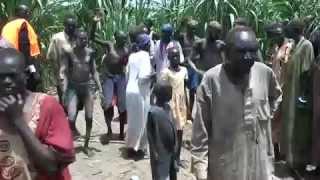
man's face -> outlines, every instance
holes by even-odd
[[[258,43],[256,39],[256,37],[253,32],[243,31],[239,31],[241,32],[235,32],[233,40],[234,41],[230,46],[227,51],[227,57],[231,66],[232,71],[233,75],[241,77],[242,76],[249,73],[251,68],[256,60],[258,59],[257,53],[258,49]]]
[[[77,46],[81,48],[85,48],[88,44],[88,37],[86,33],[84,32],[80,32],[77,37]]]
[[[169,43],[172,37],[172,32],[164,31],[162,31],[162,41],[167,42],[165,43]]]
[[[9,61],[5,61],[0,63],[0,97],[2,97],[10,95],[17,95],[18,93],[22,93],[25,89],[25,82],[24,65],[20,65],[22,64],[18,62]]]
[[[128,38],[126,34],[122,32],[119,33],[119,34],[115,36],[115,39],[118,44],[122,46],[126,44],[128,40]]]
[[[285,29],[285,34],[287,38],[294,39],[298,36],[295,32],[293,28],[289,27],[288,27],[286,28]]]
[[[64,30],[66,34],[70,36],[74,36],[76,29],[76,23],[75,19],[71,18],[70,18],[68,19],[67,19],[64,26],[65,26],[65,30]]]
[[[197,28],[197,26],[193,24],[192,25],[188,25],[187,28],[187,30],[189,33],[196,34]]]
[[[173,49],[169,49],[168,54],[168,59],[170,60],[171,66],[175,67],[179,65],[180,61],[180,54],[178,49],[176,48],[171,48]]]
[[[219,29],[211,27],[208,27],[208,32],[207,32],[210,39],[214,40],[218,40],[220,36],[221,32]]]
[[[283,35],[281,34],[272,33],[268,33],[267,36],[270,40],[272,44],[281,42],[283,38]]]

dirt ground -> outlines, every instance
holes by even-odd
[[[116,119],[117,115],[115,115],[115,119],[112,124],[115,135],[112,141],[107,145],[101,145],[99,138],[107,131],[102,110],[99,105],[98,99],[95,104],[94,113],[94,121],[91,141],[90,146],[94,153],[94,157],[89,157],[82,152],[81,148],[83,145],[83,139],[75,140],[76,152],[77,150],[76,161],[70,167],[73,180],[130,180],[131,177],[136,176],[141,180],[151,180],[151,171],[148,158],[138,161],[131,160],[126,158],[125,145],[123,141],[119,141],[117,137],[119,130],[119,123]],[[195,179],[190,172],[190,153],[186,148],[188,143],[186,143],[182,151],[182,159],[186,161],[189,166],[181,170],[178,174],[178,179],[185,180],[193,180]],[[294,180],[287,171],[288,170],[277,165],[276,172],[282,177],[278,179],[289,180]],[[82,111],[78,114],[77,126],[81,133],[84,134],[85,130],[84,112]],[[184,140],[188,142],[190,140],[191,132],[191,125],[189,124],[186,129],[184,134],[185,134]],[[320,177],[314,177],[312,178],[305,178],[304,180],[320,180]],[[295,178],[299,180],[303,178]]]
[[[98,99],[95,104],[94,113],[94,121],[92,135],[90,145],[94,153],[94,157],[89,157],[82,152],[83,139],[75,140],[76,152],[76,161],[70,167],[73,180],[129,180],[133,176],[137,176],[141,180],[151,180],[151,170],[148,157],[142,160],[136,161],[126,158],[126,154],[124,141],[118,141],[119,123],[117,120],[117,114],[115,115],[115,119],[112,123],[114,134],[114,138],[106,145],[102,145],[99,139],[107,130],[104,120],[102,109],[100,108]],[[185,169],[181,169],[178,175],[178,179],[189,180],[193,180],[189,166]],[[84,112],[82,111],[78,114],[77,127],[84,136],[85,130]],[[182,159],[186,160],[187,164],[190,164],[190,153],[184,148],[182,152]],[[190,139],[190,133],[185,133],[186,135],[185,139]],[[188,131],[191,128],[187,128]]]

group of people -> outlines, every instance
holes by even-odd
[[[320,71],[317,59],[320,51],[320,33],[315,31],[308,41],[304,36],[305,22],[301,19],[294,19],[287,23],[273,23],[266,25],[265,29],[269,43],[267,57],[263,57],[254,31],[244,18],[238,18],[223,39],[223,26],[217,21],[207,22],[206,35],[203,39],[197,36],[198,22],[191,18],[187,19],[182,29],[177,32],[171,24],[162,24],[160,39],[156,37],[152,29],[153,23],[149,20],[142,24],[131,28],[129,33],[117,30],[114,34],[114,41],[103,40],[96,36],[97,27],[103,17],[99,11],[94,17],[90,32],[78,27],[76,18],[68,15],[64,21],[64,30],[53,35],[48,50],[46,58],[53,61],[59,102],[49,95],[36,92],[35,85],[39,83],[40,75],[36,58],[41,53],[37,35],[28,21],[30,14],[29,8],[23,4],[16,8],[16,16],[3,27],[0,39],[0,130],[0,154],[1,162],[0,177],[12,179],[47,179],[64,180],[71,179],[67,166],[74,161],[73,139],[80,135],[76,127],[77,113],[84,108],[86,125],[84,151],[88,156],[92,156],[89,145],[94,115],[94,104],[96,89],[98,90],[108,132],[101,137],[101,143],[107,144],[113,136],[111,123],[114,117],[115,104],[119,113],[120,130],[119,139],[125,140],[128,151],[128,156],[139,159],[149,152],[153,180],[176,180],[179,167],[185,167],[180,155],[183,144],[183,131],[189,119],[192,123],[191,153],[192,157],[192,171],[199,180],[209,179],[230,180],[269,180],[275,177],[274,162],[283,162],[299,176],[307,172],[314,172],[318,171],[320,146],[319,135],[319,86],[317,80]],[[95,45],[101,45],[105,51],[101,61],[101,73],[97,70]],[[128,127],[125,134],[125,123]]]

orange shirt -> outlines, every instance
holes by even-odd
[[[40,49],[37,35],[32,27],[27,20],[20,18],[8,22],[3,28],[2,31],[2,37],[4,37],[7,41],[13,45],[15,49],[19,50],[19,35],[20,29],[23,23],[26,23],[28,28],[28,35],[30,43],[30,55],[32,56],[36,56],[40,54]]]

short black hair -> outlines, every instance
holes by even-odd
[[[254,34],[255,35],[256,35],[252,28],[251,28],[247,26],[237,26],[233,28],[227,33],[225,40],[226,46],[229,47],[230,47],[230,44],[233,44],[234,39],[234,35],[238,32],[249,32]]]
[[[161,80],[159,81],[154,85],[153,92],[157,99],[158,100],[162,101],[163,102],[169,102],[171,100],[172,96],[172,87],[167,81],[163,81]]]
[[[286,30],[291,29],[292,29],[292,30],[295,34],[302,35],[304,30],[305,24],[303,20],[301,19],[295,18],[297,19],[294,19],[287,24],[285,28]]]
[[[63,21],[65,26],[65,24],[67,24],[69,19],[73,19],[77,25],[77,17],[75,15],[71,14],[68,14],[64,16],[64,21]]]
[[[249,26],[249,21],[244,17],[239,17],[235,20],[234,25],[243,26]]]
[[[0,48],[0,53],[1,61],[2,63],[6,63],[6,61],[7,61],[12,63],[12,59],[13,59],[18,62],[16,63],[19,64],[20,67],[23,72],[26,64],[26,63],[24,55],[20,52],[13,48]]]
[[[283,34],[284,29],[284,25],[282,23],[276,22],[272,22],[274,23],[270,23],[266,25],[265,24],[264,30],[265,30],[267,34]]]

